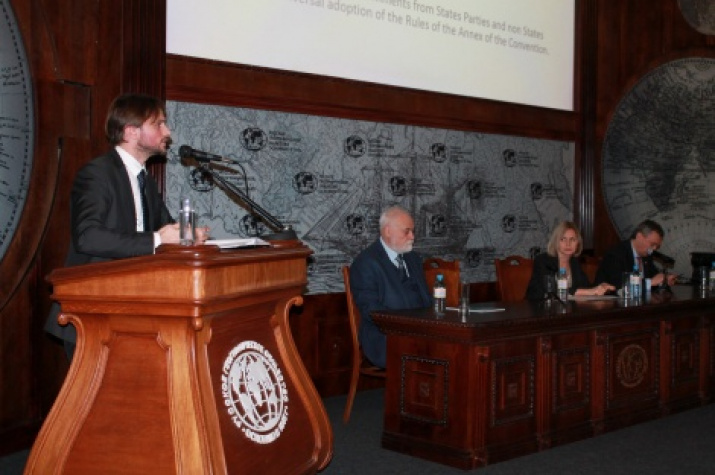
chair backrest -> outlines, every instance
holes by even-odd
[[[524,300],[533,269],[533,260],[516,255],[512,255],[504,258],[495,260],[497,284],[500,293],[501,301],[507,302]]]
[[[350,270],[349,266],[343,266],[342,269],[348,310],[349,324],[351,334],[352,346],[352,360],[360,362],[362,358],[358,337],[358,333],[360,324],[360,313],[358,308],[354,301],[350,285]]]
[[[430,258],[423,261],[423,269],[428,287],[431,289],[434,284],[437,274],[443,274],[445,285],[447,290],[446,305],[452,307],[458,306],[460,293],[460,265],[459,260],[448,261],[438,258]]]
[[[347,304],[352,345],[352,355],[350,384],[343,414],[343,420],[346,424],[349,420],[359,381],[361,374],[384,381],[386,377],[386,372],[383,368],[377,367],[371,364],[368,359],[364,357],[358,338],[358,333],[360,322],[360,315],[359,310],[354,301],[350,285],[350,270],[349,266],[342,266],[342,272],[344,281]]]
[[[598,257],[581,255],[581,265],[582,269],[587,276],[592,285],[595,281],[596,274],[602,258]]]

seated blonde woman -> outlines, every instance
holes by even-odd
[[[575,223],[568,221],[563,221],[553,231],[549,240],[546,253],[539,254],[535,257],[532,275],[527,289],[526,298],[530,300],[543,300],[546,293],[545,276],[555,276],[561,268],[565,268],[569,281],[569,294],[574,295],[603,295],[607,292],[615,289],[612,285],[605,283],[593,286],[581,267],[578,258],[582,250],[582,238],[579,230]]]

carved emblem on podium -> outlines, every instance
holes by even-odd
[[[222,376],[222,393],[229,417],[247,438],[259,444],[268,444],[278,439],[286,426],[288,417],[288,394],[284,377],[271,353],[260,344],[254,341],[245,341],[234,347],[224,361]]]
[[[619,381],[625,388],[633,388],[639,385],[645,378],[648,368],[648,357],[644,348],[637,344],[630,344],[621,350],[616,360],[616,373]]]

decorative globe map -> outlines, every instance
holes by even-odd
[[[14,15],[8,1],[0,0],[0,261],[5,254],[18,226],[27,195],[32,167],[34,127],[32,86],[28,63],[23,44]]]
[[[684,18],[693,28],[699,32],[707,35],[711,35],[715,34],[715,3],[711,0],[678,0],[678,5]]]
[[[691,276],[691,252],[715,252],[715,60],[707,58],[686,58],[664,64],[646,75],[623,98],[614,113],[605,137],[603,152],[602,183],[604,195],[612,222],[622,239],[626,239],[638,223],[645,219],[653,219],[663,226],[666,234],[661,252],[676,259],[674,271],[686,277]]]

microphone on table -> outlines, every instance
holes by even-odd
[[[555,292],[551,291],[550,291],[546,293],[546,300],[550,300],[552,299],[557,301],[561,304],[565,306],[566,304]]]
[[[196,161],[206,163],[214,162],[229,163],[238,163],[233,160],[223,157],[223,156],[195,149],[187,145],[182,145],[179,149],[179,154],[181,158],[188,158],[193,157]]]

